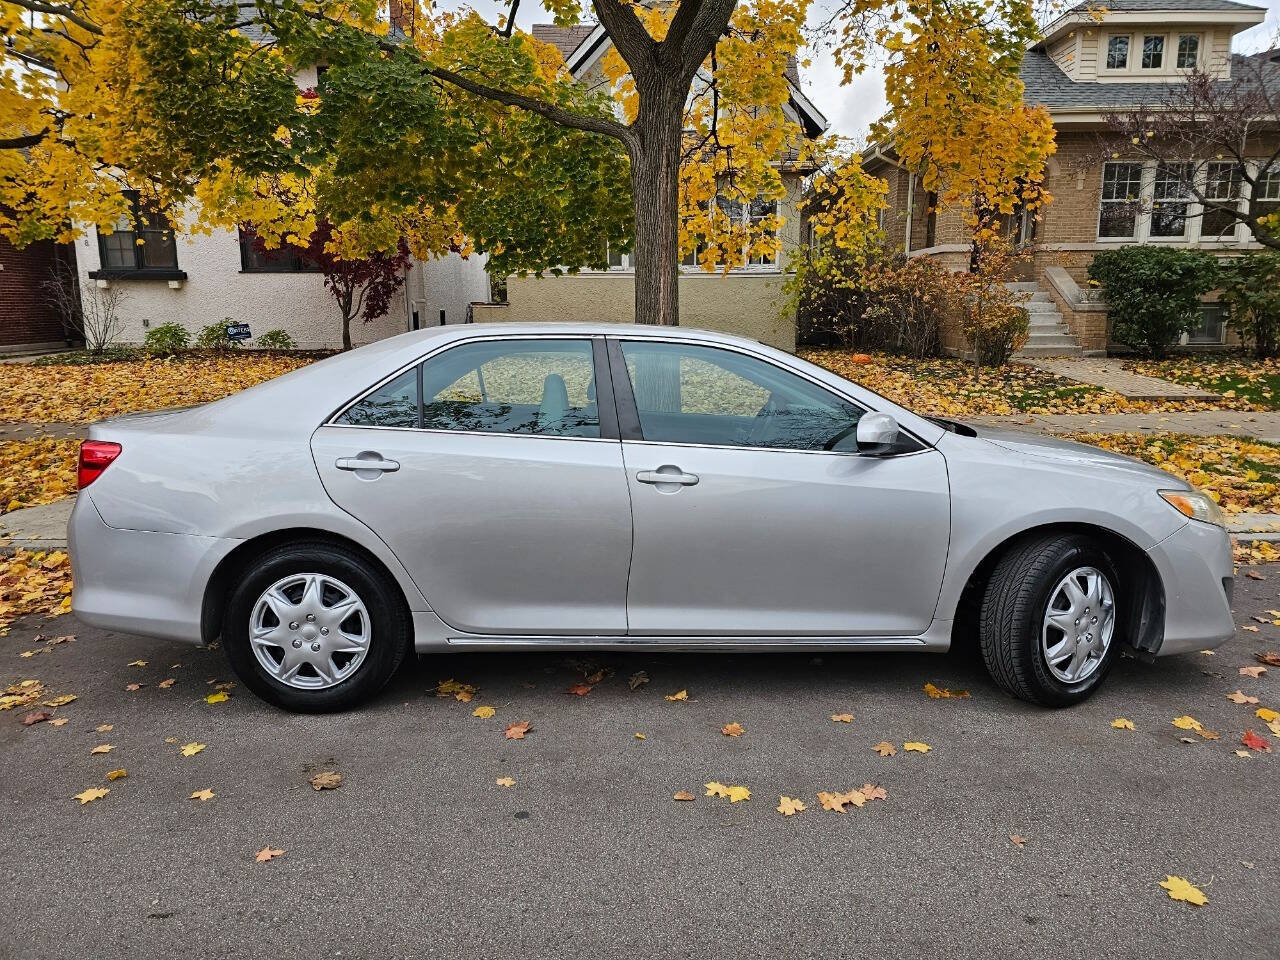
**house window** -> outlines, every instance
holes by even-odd
[[[256,236],[252,230],[241,227],[239,231],[239,242],[242,272],[251,273],[274,273],[319,272],[320,267],[305,257],[303,249],[293,244],[284,244],[274,249],[263,249],[256,241]]]
[[[1162,68],[1165,42],[1165,37],[1161,35],[1145,35],[1143,41],[1142,58],[1141,65],[1143,70],[1158,70]]]
[[[1280,166],[1273,165],[1264,171],[1260,171],[1254,185],[1254,194],[1255,198],[1254,209],[1259,217],[1264,217],[1280,212]]]
[[[1237,208],[1241,196],[1242,172],[1239,164],[1229,161],[1213,161],[1206,165],[1204,194],[1207,200],[1226,202]],[[1229,211],[1218,208],[1207,208],[1201,219],[1201,239],[1234,239],[1235,226],[1239,218]]]
[[[105,272],[172,272],[177,270],[176,241],[172,227],[165,216],[142,202],[137,191],[126,191],[125,195],[130,203],[130,214],[121,217],[110,233],[99,230],[98,237],[101,267]]]
[[[747,205],[736,199],[717,196],[715,202],[717,207],[730,222],[745,228],[758,229],[763,222],[778,215],[778,202],[758,198]],[[742,269],[776,267],[778,260],[776,248],[754,254],[744,250],[745,260]],[[698,243],[695,248],[685,253],[680,261],[682,267],[699,270],[708,249],[708,244]],[[776,241],[776,230],[770,232]],[[720,262],[717,257],[711,263]]]
[[[1224,342],[1225,318],[1223,307],[1220,303],[1203,303],[1201,307],[1201,324],[1188,333],[1188,342],[1194,344],[1220,344]]]
[[[1109,162],[1104,165],[1098,232],[1100,238],[1112,238],[1129,239],[1135,237],[1138,215],[1142,173],[1142,164],[1129,162]]]
[[[747,212],[748,225],[754,230],[760,230],[762,234],[770,237],[776,241],[776,229],[765,232],[762,225],[769,220],[773,220],[776,224],[777,210],[777,202],[757,199],[750,203]],[[754,266],[774,266],[777,262],[777,251],[775,246],[748,257],[748,264]]]
[[[936,242],[938,194],[934,192],[929,192],[926,197],[925,249],[933,247]]]
[[[1198,61],[1200,38],[1199,34],[1183,34],[1179,36],[1176,60],[1177,69],[1191,70],[1196,68]]]
[[[1194,165],[1190,163],[1159,164],[1156,169],[1153,186],[1150,236],[1162,238],[1184,238],[1187,232],[1188,214],[1191,197],[1187,185],[1194,174]]]
[[[1106,68],[1110,70],[1123,70],[1128,68],[1130,37],[1126,35],[1108,37]]]

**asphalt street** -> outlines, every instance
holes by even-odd
[[[235,685],[224,703],[203,699],[232,677],[221,653],[89,629],[68,618],[20,622],[0,642],[0,683],[39,679],[46,699],[73,693],[77,700],[58,708],[27,706],[0,713],[0,958],[388,958],[799,957],[1280,958],[1280,858],[1276,806],[1278,753],[1235,756],[1246,728],[1271,737],[1251,706],[1226,699],[1237,688],[1280,710],[1280,666],[1257,678],[1238,674],[1262,650],[1280,650],[1280,628],[1249,619],[1280,604],[1280,565],[1237,580],[1238,634],[1215,654],[1119,663],[1100,694],[1075,710],[1044,711],[1005,697],[974,662],[956,655],[606,654],[575,664],[559,653],[439,655],[411,661],[373,705],[331,717],[283,715]],[[882,785],[888,797],[842,813],[824,810],[815,795],[868,784]],[[1170,899],[1158,885],[1168,874],[1187,878],[1209,897],[1203,908]],[[478,688],[471,703],[435,696],[436,683],[452,678]],[[742,803],[704,795],[711,781],[750,788]],[[308,781],[318,770],[342,773],[340,788],[317,792]],[[1184,714],[1221,736],[1208,740],[1171,725]],[[599,667],[609,674],[582,697],[565,691]],[[923,684],[971,692],[971,698],[929,699]],[[67,723],[22,725],[23,715],[43,708]],[[776,811],[782,793],[808,806],[791,818]],[[522,720],[532,725],[524,740],[506,739],[504,728]],[[111,792],[83,806],[74,796],[94,786]],[[643,669],[652,681],[631,691],[627,678]],[[76,640],[51,646],[35,636],[75,635]],[[891,740],[898,753],[881,758],[871,747]],[[254,859],[265,846],[285,852],[265,863]],[[746,728],[736,739],[720,732],[731,721]],[[907,741],[928,743],[929,753],[904,752]],[[473,717],[478,705],[494,706],[494,718]]]

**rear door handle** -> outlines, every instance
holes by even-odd
[[[677,484],[683,486],[690,486],[695,485],[700,481],[697,475],[684,473],[677,467],[665,465],[654,471],[641,471],[637,473],[636,478],[638,482],[649,484]]]
[[[370,471],[393,472],[400,470],[400,463],[394,460],[384,459],[377,455],[370,456],[365,453],[357,457],[350,457],[338,458],[335,463],[337,469],[349,471]]]

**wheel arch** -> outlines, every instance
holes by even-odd
[[[954,613],[953,637],[966,644],[976,636],[978,615],[984,593],[996,564],[1012,549],[1028,540],[1054,534],[1072,533],[1085,535],[1098,541],[1114,563],[1121,582],[1117,586],[1122,608],[1123,642],[1138,653],[1151,655],[1158,651],[1163,639],[1165,604],[1164,584],[1154,563],[1144,550],[1122,535],[1095,524],[1076,522],[1055,522],[1032,527],[1011,535],[996,545],[983,557],[969,574]]]
[[[208,644],[220,637],[226,604],[237,575],[248,564],[272,549],[292,543],[307,542],[320,542],[350,551],[367,563],[394,589],[394,593],[400,600],[406,622],[413,623],[410,604],[398,579],[382,560],[367,548],[352,539],[331,531],[305,527],[293,527],[261,534],[240,543],[216,565],[206,584],[202,604],[200,625],[202,642]]]

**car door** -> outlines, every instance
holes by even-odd
[[[866,410],[796,372],[739,349],[702,343],[636,339],[610,340],[611,363],[635,531],[628,591],[629,632],[634,635],[729,636],[915,636],[929,627],[939,593],[948,548],[950,507],[946,462],[936,450],[906,434],[893,455],[860,455],[853,425]]]
[[[626,631],[625,599],[631,535],[629,500],[608,377],[596,377],[596,352],[605,364],[604,340],[564,336],[472,339],[441,350],[369,391],[317,430],[311,442],[318,471],[332,500],[376,531],[405,565],[439,617],[455,629],[469,633],[534,636],[563,634],[620,635]]]

